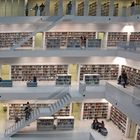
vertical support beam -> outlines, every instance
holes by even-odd
[[[63,14],[63,0],[58,0],[58,16],[62,16]]]
[[[97,12],[96,10],[97,15],[95,16],[101,16],[101,0],[97,0],[97,10],[96,8]]]
[[[109,9],[109,16],[113,16],[114,14],[114,0],[110,0]]]
[[[50,0],[46,0],[45,5],[44,12],[43,10],[43,15],[48,16],[50,16]]]
[[[108,32],[105,32],[105,37],[104,41],[101,42],[104,44],[104,48],[107,48],[107,42],[108,36]]]
[[[72,6],[71,15],[76,15],[76,0],[72,0]]]
[[[88,16],[89,6],[89,0],[84,0],[84,16]]]
[[[46,32],[43,32],[43,48],[45,51],[46,47],[45,40],[45,36]]]
[[[126,127],[125,136],[127,139],[129,136],[130,130],[131,120],[127,117]]]
[[[81,115],[80,120],[83,120],[83,116],[84,106],[84,102],[82,102],[81,105]]]
[[[107,120],[110,120],[111,109],[111,105],[108,101],[108,109],[107,116]]]

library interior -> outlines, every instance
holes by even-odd
[[[59,139],[66,140],[140,140],[140,54],[140,0],[0,0],[0,124],[0,139],[3,140],[36,140],[40,139],[51,140]]]

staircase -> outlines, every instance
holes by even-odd
[[[62,21],[63,17],[64,16],[52,16],[48,18],[46,18],[46,19],[42,17],[40,20],[40,21],[44,22],[44,25],[41,24],[36,31],[32,33],[28,36],[24,38],[23,37],[21,41],[10,48],[12,50],[14,50],[22,45],[26,42],[32,37],[36,35],[36,33],[40,32],[44,32],[45,31],[43,30],[48,31],[52,28],[57,24]]]
[[[9,137],[15,134],[23,128],[25,127],[40,117],[46,116],[50,116],[57,112],[62,108],[71,102],[71,98],[72,98],[70,94],[68,93],[66,93],[62,96],[54,103],[45,108],[38,108],[34,109],[31,113],[30,119],[29,120],[25,120],[25,118],[21,119],[18,123],[16,123],[5,130],[5,134],[6,138],[8,135]]]

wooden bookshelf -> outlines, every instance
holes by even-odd
[[[135,140],[140,140],[140,129],[139,127],[137,134],[137,139]]]
[[[103,64],[99,65],[101,64],[97,64],[93,65],[82,65],[80,69],[80,81],[82,81],[84,77],[84,74],[99,74],[100,76],[100,80],[117,80],[118,77],[119,65],[109,64],[101,65]]]
[[[80,2],[78,5],[77,14],[77,16],[84,16],[84,2]]]
[[[63,130],[73,129],[74,127],[74,117],[72,116],[62,116],[64,117],[59,116],[57,118],[56,116],[57,122],[56,130],[57,129],[58,130],[60,130],[65,129]]]
[[[107,46],[110,47],[116,47],[117,45],[117,43],[125,41],[126,43],[127,39],[127,32],[110,32],[108,33]]]
[[[117,125],[120,130],[122,130],[123,133],[125,133],[126,126],[127,116],[120,111],[115,107],[114,108],[112,105],[111,110],[110,118],[115,125]]]
[[[87,119],[102,118],[106,118],[107,117],[108,107],[108,103],[104,103],[98,102],[96,103],[84,103],[83,115],[83,119]]]
[[[96,1],[92,1],[91,3],[90,1],[89,7],[89,11],[88,15],[91,16],[96,16],[97,4],[97,2]]]
[[[57,74],[67,74],[68,72],[68,65],[12,65],[11,68],[11,79],[14,81],[27,81],[32,79],[34,75],[36,76],[38,81],[55,81],[55,80],[57,76]]]
[[[20,33],[0,33],[0,48],[8,48],[14,46],[14,44],[18,44],[19,42],[23,40],[31,34],[30,32],[22,32]],[[20,46],[23,47],[32,47],[33,41],[32,36],[29,40],[22,45]]]
[[[20,118],[24,118],[25,116],[25,111],[24,111],[26,104],[15,103],[17,104],[13,103],[15,104],[9,104],[9,120],[13,120],[15,119],[15,115],[16,115]],[[71,104],[67,105],[63,108],[61,109],[52,116],[70,116],[70,105]],[[36,104],[30,104],[31,108],[34,109],[37,107],[40,108],[44,108],[48,107],[51,103],[47,103],[49,104],[45,103],[40,104],[42,103],[38,104],[40,103]]]
[[[109,3],[110,5],[109,1],[105,2],[101,5],[101,16],[109,16]]]
[[[123,65],[122,66],[122,70],[126,70],[125,71],[127,74],[128,79],[128,83],[133,86],[138,85],[140,85],[140,70],[138,69]]]

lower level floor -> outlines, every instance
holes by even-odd
[[[23,129],[17,134],[10,138],[8,137],[4,137],[4,133],[6,126],[11,122],[5,118],[7,118],[7,113],[4,113],[2,110],[0,113],[0,139],[3,140],[39,140],[37,139],[44,140],[82,140],[88,140],[89,138],[90,133],[94,136],[95,140],[135,140],[135,138],[126,138],[122,131],[118,129],[118,127],[114,125],[115,124],[111,121],[107,121],[106,119],[103,119],[105,123],[105,127],[106,127],[108,131],[108,135],[106,136],[102,136],[98,131],[91,129],[91,124],[93,120],[75,120],[74,129],[70,130],[63,130],[37,131],[36,125],[36,121],[30,124],[30,126],[28,126]],[[99,121],[103,121],[101,120],[99,119]]]

